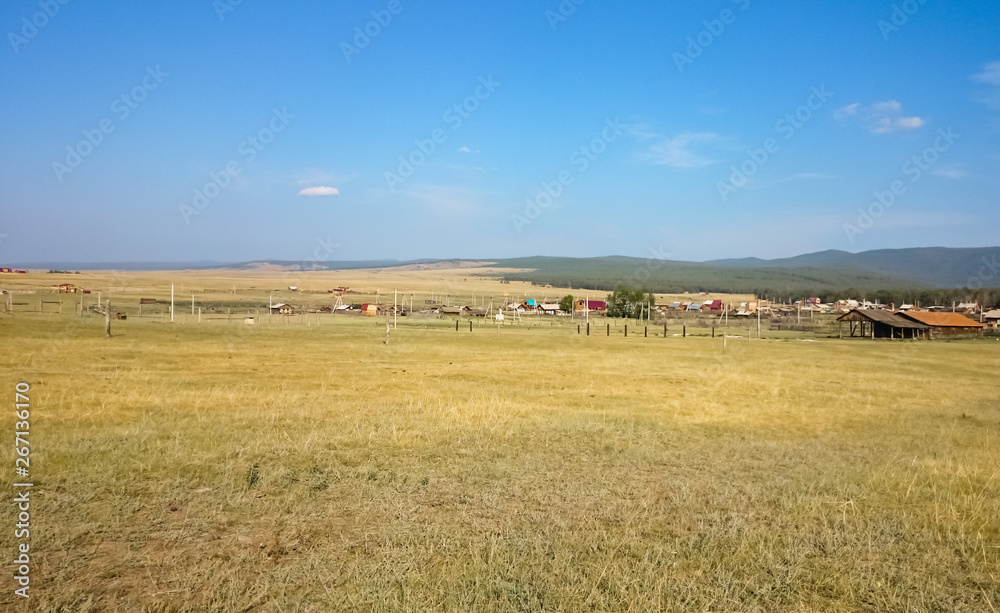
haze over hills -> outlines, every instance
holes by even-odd
[[[849,270],[862,270],[903,279],[909,279],[916,283],[939,287],[959,287],[969,285],[971,281],[980,277],[981,269],[985,267],[986,276],[992,274],[993,286],[1000,285],[1000,272],[997,268],[1000,261],[1000,248],[951,248],[932,247],[928,248],[886,249],[854,253],[836,250],[830,250],[781,259],[765,260],[754,258],[714,260],[706,263],[722,267],[739,268],[819,268]],[[987,279],[980,280],[988,285]]]
[[[855,291],[942,289],[1000,287],[1000,247],[972,248],[932,248],[886,249],[855,253],[831,250],[772,260],[749,258],[694,262],[614,256],[583,258],[540,256],[493,260],[445,259],[300,262],[285,260],[261,260],[237,263],[201,262],[178,263],[148,262],[139,263],[119,262],[87,263],[55,262],[27,263],[19,266],[36,269],[106,270],[234,269],[245,270],[276,268],[307,270],[353,270],[369,268],[464,266],[489,265],[522,270],[503,273],[504,279],[608,291],[617,285],[630,284],[658,292],[684,292],[785,293]]]

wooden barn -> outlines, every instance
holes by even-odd
[[[1000,324],[1000,309],[994,309],[983,314],[983,318],[986,322],[994,327],[998,327],[998,324]]]
[[[361,305],[361,311],[363,316],[376,317],[378,313],[378,306],[374,303],[365,303]]]
[[[273,314],[287,315],[291,315],[295,314],[295,309],[293,306],[283,303],[279,303],[271,306],[270,311]]]
[[[950,338],[969,337],[976,337],[980,336],[985,326],[961,314],[948,312],[938,313],[911,310],[901,314],[902,317],[929,327],[931,338],[946,337]]]
[[[70,283],[64,283],[54,286],[59,294],[66,293],[77,293],[81,290],[75,285]]]
[[[853,309],[837,318],[840,329],[840,337],[844,338],[844,323],[848,324],[849,337],[903,339],[926,338],[930,330],[929,326],[920,322],[910,320],[894,312],[883,310],[867,310]]]

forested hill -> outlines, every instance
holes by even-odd
[[[967,249],[929,248],[869,251],[855,254],[839,251],[827,251],[776,260],[747,259],[719,260],[701,263],[611,256],[593,258],[533,257],[498,260],[497,266],[530,269],[505,275],[508,280],[530,281],[535,283],[603,290],[626,284],[657,292],[714,292],[755,293],[761,295],[818,295],[853,290],[856,294],[903,289],[909,294],[917,290],[1000,287],[1000,247]]]

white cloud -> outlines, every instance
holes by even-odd
[[[716,161],[692,150],[709,143],[719,142],[719,137],[714,133],[703,133],[684,133],[672,138],[663,138],[659,144],[651,146],[647,152],[640,157],[645,160],[655,164],[678,169],[692,169],[701,168],[716,163]]]
[[[842,120],[856,115],[861,105],[860,103],[854,103],[838,109],[835,113],[835,115],[837,118]]]
[[[297,193],[302,196],[308,196],[312,197],[321,196],[337,196],[341,193],[337,188],[325,186],[318,186],[305,188]]]
[[[995,61],[984,66],[983,71],[972,76],[972,80],[991,86],[984,95],[979,96],[978,100],[994,110],[1000,110],[1000,61]]]
[[[951,164],[949,165],[942,165],[937,167],[931,171],[931,174],[954,180],[958,180],[963,179],[969,176],[969,173],[956,164]]]
[[[973,79],[984,83],[1000,87],[1000,61],[990,63],[985,66],[982,72],[973,75]]]
[[[835,117],[842,121],[854,118],[873,134],[882,134],[913,130],[921,127],[926,123],[923,118],[915,116],[908,117],[903,116],[901,103],[895,100],[875,102],[868,107],[859,103],[854,103],[838,109],[835,113]]]

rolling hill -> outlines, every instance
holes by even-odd
[[[773,260],[753,258],[718,260],[698,263],[613,256],[593,258],[530,257],[499,260],[496,265],[531,270],[506,274],[507,279],[547,284],[604,290],[623,284],[637,285],[649,291],[664,292],[680,292],[687,291],[753,293],[768,295],[820,294],[853,290],[855,294],[885,290],[903,290],[954,289],[966,287],[1000,287],[1000,247],[988,248],[926,248],[883,250],[854,253],[832,250]]]

